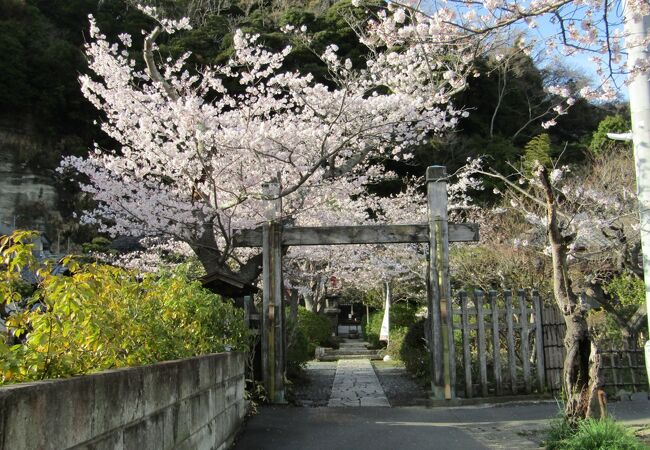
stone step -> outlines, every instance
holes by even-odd
[[[332,349],[332,350],[329,349],[324,352],[325,355],[373,355],[377,353],[377,350],[359,349],[340,349],[336,350]]]
[[[375,353],[374,355],[324,355],[318,358],[319,361],[328,361],[349,360],[360,360],[364,359],[377,360],[382,360],[382,357]]]
[[[369,345],[357,345],[353,346],[343,345],[339,345],[339,349],[352,350],[365,350],[369,348]]]

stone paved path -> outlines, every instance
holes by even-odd
[[[389,407],[390,405],[382,387],[369,359],[360,359],[358,360],[339,360],[337,364],[337,368],[328,405],[330,407],[379,406]]]
[[[293,391],[295,396],[294,401],[298,406],[315,407],[327,407],[331,394],[331,390],[336,371],[337,362],[327,362],[311,361],[306,364],[303,373],[300,378],[294,380]]]

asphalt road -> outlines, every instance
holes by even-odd
[[[400,407],[315,408],[270,406],[264,407],[259,415],[250,418],[236,442],[234,448],[240,450],[306,449],[311,450],[381,450],[438,449],[451,450],[539,448],[550,420],[558,416],[558,406],[554,401],[456,407],[452,408]],[[650,400],[610,403],[609,412],[618,420],[629,426],[648,426],[650,422]]]
[[[557,405],[547,403],[535,405],[485,408],[479,407],[443,408],[408,407],[394,408],[323,408],[267,407],[262,409],[261,413],[248,421],[234,448],[238,450],[307,449],[319,450],[334,449],[376,450],[437,449],[538,448],[538,443],[527,438],[531,433],[544,427],[548,420],[557,414]]]

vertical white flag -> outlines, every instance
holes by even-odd
[[[390,326],[389,322],[391,299],[392,294],[390,285],[387,281],[385,284],[385,306],[383,319],[380,334],[379,340],[388,343],[389,341],[389,332]]]

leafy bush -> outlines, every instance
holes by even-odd
[[[390,336],[389,342],[387,346],[387,354],[391,356],[394,360],[401,360],[401,350],[403,347],[404,340],[408,330],[408,327],[398,327],[396,328],[391,328],[389,338]]]
[[[380,331],[383,318],[383,311],[378,311],[371,313],[369,321],[366,325],[365,321],[362,327],[362,329],[366,340],[372,347],[376,348],[380,347],[379,336]]]
[[[330,321],[326,317],[310,311],[302,307],[300,307],[298,311],[298,327],[304,334],[309,342],[309,352],[312,358],[316,347],[321,346],[326,346],[330,339],[332,332]]]
[[[404,339],[400,352],[399,358],[404,364],[407,370],[418,378],[424,381],[429,381],[431,377],[431,371],[430,356],[425,337],[425,328],[427,323],[427,319],[422,318],[409,327]]]
[[[287,323],[287,352],[286,356],[287,362],[287,372],[289,377],[300,371],[300,369],[304,367],[305,363],[314,357],[314,351],[310,351],[310,343],[303,329],[302,330],[295,321],[288,320]]]
[[[628,273],[625,273],[613,278],[606,286],[606,289],[618,302],[619,307],[622,314],[631,316],[645,300],[645,287],[644,280]]]
[[[297,321],[287,320],[287,368],[289,375],[294,374],[302,368],[306,362],[314,358],[315,350],[317,346],[326,346],[331,347],[337,345],[333,341],[331,335],[331,328],[330,321],[325,317],[312,312],[301,306],[298,311]]]
[[[608,138],[606,133],[624,133],[631,130],[631,124],[629,120],[620,115],[611,115],[604,118],[598,125],[597,130],[593,133],[589,148],[594,155],[597,155],[609,152],[618,147],[622,147],[631,148],[631,144],[628,142],[615,141]]]
[[[390,328],[391,332],[400,328],[407,328],[416,321],[416,317],[417,307],[404,303],[397,303],[391,306],[390,313]],[[383,319],[384,312],[381,310],[371,314],[369,323],[362,325],[365,338],[370,345],[376,348],[380,347],[379,336]]]
[[[6,325],[14,344],[0,339],[0,383],[16,382],[76,375],[114,368],[145,364],[227,350],[247,350],[249,337],[243,321],[243,312],[231,303],[204,289],[199,282],[189,280],[182,268],[163,274],[142,276],[134,272],[106,265],[81,264],[69,258],[64,262],[72,276],[52,275],[50,265],[41,266],[34,259],[30,242],[35,234],[22,232],[0,238],[0,254],[2,261],[0,268],[0,296],[4,304],[20,301],[20,292],[13,290],[14,280],[25,270],[35,271],[41,281],[31,298],[22,301],[25,307],[8,317]]]

